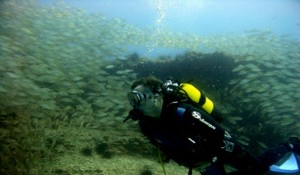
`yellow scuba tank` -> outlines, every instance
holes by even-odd
[[[180,86],[181,87],[180,92],[182,93],[186,93],[189,98],[200,105],[204,110],[210,114],[213,112],[214,106],[213,102],[208,98],[203,95],[200,90],[197,89],[197,88],[190,84],[186,83],[181,83]]]

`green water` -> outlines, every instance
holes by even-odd
[[[177,33],[165,30],[155,30],[151,28],[141,29],[131,25],[120,19],[111,19],[99,14],[89,14],[79,9],[74,9],[61,2],[49,7],[40,6],[34,1],[0,1],[0,100],[0,131],[1,147],[0,174],[144,174],[148,173],[163,174],[157,159],[155,149],[143,138],[134,122],[122,123],[131,107],[125,98],[131,82],[141,75],[171,76],[177,72],[165,66],[170,65],[180,70],[181,64],[188,60],[192,63],[201,64],[201,60],[208,59],[215,51],[222,54],[213,63],[223,65],[224,57],[230,64],[230,74],[219,75],[226,67],[213,68],[215,71],[196,82],[223,110],[227,116],[224,122],[224,127],[233,132],[241,143],[248,147],[256,146],[258,151],[290,135],[299,135],[300,83],[300,43],[285,36],[278,36],[269,31],[249,31],[242,34],[205,36]],[[159,48],[179,48],[190,52],[172,59],[167,57],[154,59],[142,58],[130,59],[128,47]],[[165,166],[168,174],[185,174],[188,170],[172,163]],[[212,84],[204,85],[199,81],[212,82],[224,79],[228,80],[216,89]],[[181,78],[191,77],[186,68],[178,74]],[[195,79],[210,70],[196,69]],[[153,65],[152,70],[147,67],[140,69],[144,65]],[[196,67],[200,65],[190,65]]]

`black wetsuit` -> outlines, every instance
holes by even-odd
[[[232,140],[229,135],[225,136],[225,130],[208,114],[200,108],[188,103],[179,103],[175,102],[170,102],[163,105],[163,110],[159,119],[152,118],[145,116],[139,118],[139,123],[142,133],[150,139],[151,143],[159,147],[168,157],[181,165],[183,165],[191,169],[206,161],[211,162],[211,166],[201,172],[202,174],[211,175],[225,175],[223,164],[230,164],[239,170],[234,174],[244,174],[259,175],[266,171],[268,166],[263,164]]]

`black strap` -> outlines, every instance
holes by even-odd
[[[188,173],[188,175],[192,175],[192,167],[190,167]]]

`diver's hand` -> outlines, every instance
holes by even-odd
[[[123,122],[125,122],[129,119],[131,119],[135,121],[140,119],[143,115],[143,114],[140,110],[136,109],[132,109],[129,113],[127,117],[125,118]]]

